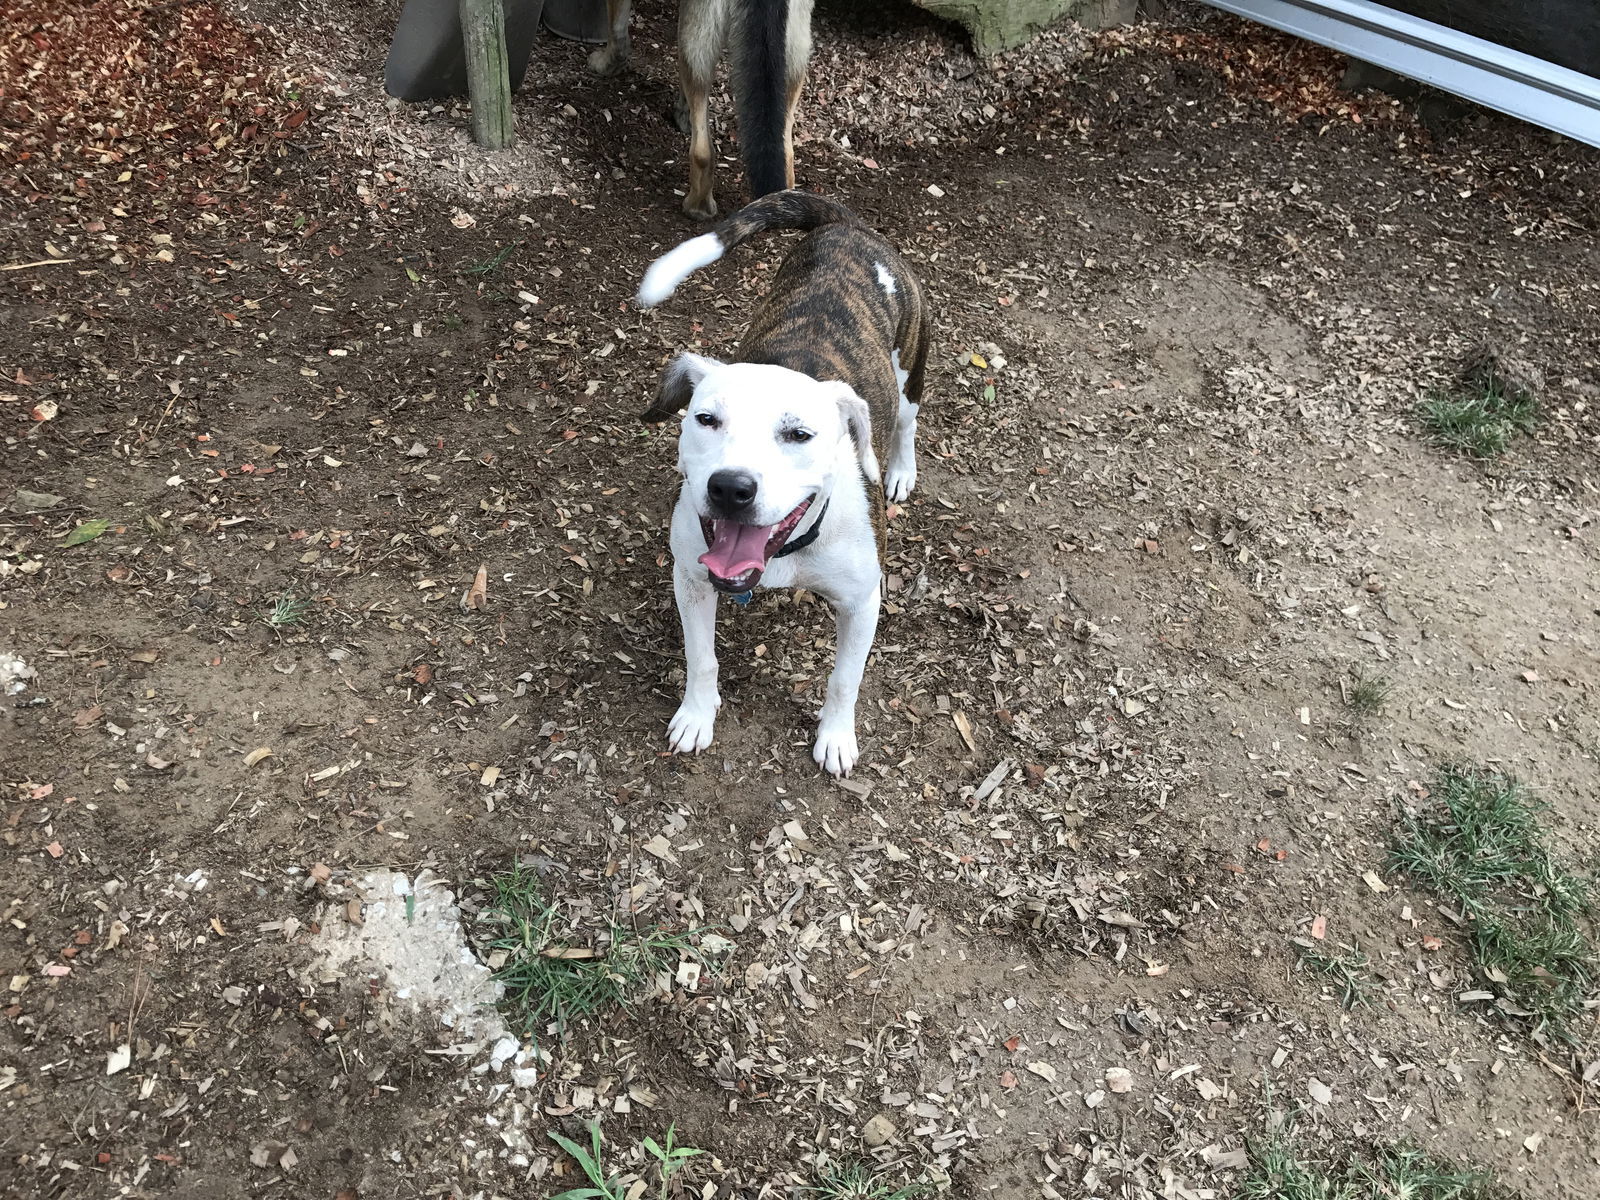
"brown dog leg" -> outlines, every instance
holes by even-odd
[[[804,84],[804,71],[798,77],[789,82],[787,92],[787,104],[784,129],[784,148],[787,188],[792,189],[796,186],[796,178],[793,139],[793,132],[796,115]]]
[[[682,207],[691,218],[705,220],[715,216],[717,209],[713,194],[715,152],[709,120],[709,96],[715,84],[718,63],[723,54],[733,7],[731,0],[680,0],[678,45],[680,78],[688,127],[690,168],[688,193]]]
[[[685,213],[696,220],[706,220],[716,216],[717,208],[713,193],[714,177],[714,151],[709,122],[710,81],[692,77],[686,69],[682,79],[690,128],[689,164],[690,168],[688,192],[683,203]]]
[[[590,53],[587,60],[589,70],[602,77],[614,75],[626,68],[631,52],[631,42],[629,32],[632,4],[632,0],[607,0],[608,41],[604,45]]]

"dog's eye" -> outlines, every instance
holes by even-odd
[[[802,444],[811,440],[815,436],[811,431],[801,428],[793,428],[784,431],[782,436],[785,441],[796,444]]]
[[[695,415],[698,424],[704,427],[714,429],[719,427],[720,423],[716,416],[708,412],[701,412]]]

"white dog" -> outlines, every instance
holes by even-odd
[[[774,229],[810,230],[782,265],[732,364],[684,353],[667,368],[648,423],[683,412],[677,463],[684,480],[671,525],[675,591],[683,627],[687,678],[684,699],[668,729],[674,751],[699,751],[710,744],[720,699],[714,636],[718,592],[741,596],[756,587],[803,587],[828,599],[837,611],[837,655],[820,718],[814,757],[830,774],[848,775],[859,755],[854,713],[863,671],[874,639],[881,597],[884,499],[903,500],[916,481],[914,440],[929,334],[921,287],[899,254],[839,204],[792,190],[765,197],[653,263],[640,290],[640,304],[658,304],[695,270],[756,233]],[[879,450],[886,451],[886,476],[880,473]]]

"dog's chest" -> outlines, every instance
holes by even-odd
[[[868,515],[865,483],[840,481],[836,488],[817,540],[800,552],[769,561],[758,588],[802,588],[836,603],[874,589],[880,576],[880,563],[874,527]]]

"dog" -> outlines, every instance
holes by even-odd
[[[809,193],[784,191],[758,199],[708,232],[681,244],[648,267],[637,300],[647,309],[667,299],[688,276],[755,235],[774,230],[807,231],[779,268],[731,363],[683,352],[668,365],[644,423],[659,423],[682,412],[677,468],[684,481],[671,520],[674,589],[684,637],[686,682],[683,700],[668,728],[669,745],[676,752],[696,752],[710,745],[720,700],[714,638],[718,593],[743,597],[755,587],[802,587],[829,599],[837,616],[837,648],[813,751],[816,762],[835,777],[849,775],[860,754],[854,716],[863,672],[877,630],[883,576],[885,500],[904,501],[916,483],[915,438],[931,332],[922,286],[901,255],[842,205]]]
[[[793,126],[811,52],[812,0],[680,0],[678,37],[681,92],[678,98],[678,123],[690,140],[690,179],[682,209],[692,218],[706,221],[717,214],[713,190],[715,153],[710,129],[709,98],[725,47],[732,50],[732,86],[742,155],[752,198],[795,187]],[[632,53],[628,30],[633,0],[607,0],[608,41],[588,57],[589,68],[602,76],[622,71]]]

